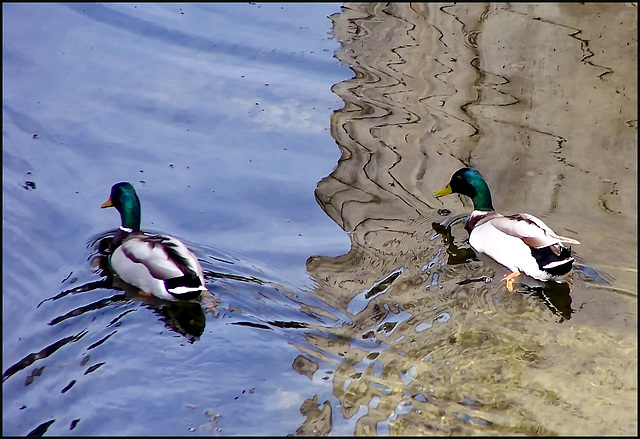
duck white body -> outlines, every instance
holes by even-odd
[[[512,272],[522,272],[538,280],[547,281],[553,280],[558,281],[562,280],[562,275],[554,275],[554,269],[559,269],[564,265],[571,265],[574,260],[564,249],[562,243],[579,244],[578,241],[557,235],[539,218],[526,214],[521,214],[505,216],[495,212],[473,211],[469,218],[469,222],[473,227],[469,235],[469,244],[477,251],[485,254],[506,267]],[[565,253],[562,258],[546,258],[542,263],[534,255],[537,249],[540,253],[542,248],[549,248],[551,254],[558,256]]]
[[[165,300],[172,300],[196,297],[195,291],[202,292],[206,291],[202,270],[195,256],[182,242],[170,236],[162,235],[148,236],[139,232],[130,235],[116,248],[111,256],[111,266],[117,276],[127,283],[135,286],[144,292]],[[185,277],[185,273],[190,271],[195,274],[191,281]],[[167,248],[171,248],[174,255],[169,256]],[[181,264],[176,261],[181,258]],[[189,269],[186,271],[184,265]]]

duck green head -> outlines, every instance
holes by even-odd
[[[448,185],[433,194],[436,198],[453,193],[456,193],[470,197],[474,205],[474,210],[485,211],[493,211],[493,209],[490,191],[486,182],[480,173],[476,170],[472,168],[462,168],[455,172],[452,176]]]
[[[135,232],[140,230],[141,215],[140,202],[133,186],[127,182],[121,182],[113,185],[111,189],[110,198],[101,205],[101,208],[115,207],[121,215],[121,227],[130,229]]]

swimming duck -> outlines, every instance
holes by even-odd
[[[141,294],[171,301],[197,299],[206,290],[202,269],[195,255],[177,238],[167,235],[147,235],[140,230],[141,208],[139,199],[132,185],[126,182],[120,182],[112,186],[109,199],[101,205],[102,208],[115,207],[120,214],[121,224],[110,246],[112,252],[109,258],[109,263],[114,273],[125,282],[138,288]]]
[[[485,254],[511,271],[501,280],[506,280],[507,289],[512,292],[514,279],[523,273],[535,279],[546,281],[553,280],[559,282],[572,270],[574,259],[571,255],[571,247],[564,244],[580,244],[579,241],[558,235],[554,232],[541,220],[529,214],[523,213],[506,216],[496,212],[493,207],[489,188],[481,174],[473,168],[461,168],[453,174],[448,185],[432,194],[437,198],[453,193],[461,194],[471,198],[474,206],[465,227],[469,234],[469,243],[474,250]]]

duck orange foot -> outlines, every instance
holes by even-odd
[[[513,292],[514,291],[513,284],[515,278],[522,274],[520,271],[516,271],[506,275],[501,279],[506,282],[506,286],[509,292]]]
[[[212,292],[207,291],[203,297],[202,301],[204,302],[205,307],[208,311],[214,318],[218,318],[219,314],[216,308],[220,303],[220,301]]]

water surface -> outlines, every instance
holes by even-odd
[[[291,366],[300,352],[291,343],[307,320],[324,322],[328,317],[310,317],[322,303],[302,292],[314,283],[306,273],[305,260],[313,253],[338,255],[348,250],[348,239],[314,200],[315,185],[334,168],[339,155],[329,131],[329,115],[343,104],[330,87],[349,76],[349,70],[332,56],[338,45],[331,37],[329,15],[340,11],[339,4],[3,4],[3,431],[7,434],[89,435],[282,434],[294,433],[304,420],[299,406],[314,394],[330,394],[330,385],[316,386]],[[207,274],[207,283],[219,302],[217,318],[201,307],[148,303],[124,292],[91,267],[101,242],[119,223],[117,212],[98,207],[108,196],[112,183],[130,180],[142,200],[142,227],[179,236],[195,250]]]
[[[289,434],[386,435],[634,435],[637,431],[637,12],[632,4],[555,5],[493,4],[252,4],[3,5],[3,426],[5,434],[92,435],[285,435]],[[488,180],[498,211],[534,213],[559,233],[580,240],[572,285],[517,284],[517,293],[509,293],[500,280],[505,270],[471,251],[463,225],[471,202],[455,195],[436,201],[431,194],[446,184],[452,172],[464,165],[476,166]],[[115,211],[99,209],[114,181],[134,182],[143,203],[143,228],[179,235],[198,254],[217,305],[171,304],[141,298],[107,276],[100,250],[119,223]]]
[[[316,194],[326,213],[350,235],[351,251],[344,256],[309,258],[308,272],[318,280],[317,294],[337,309],[354,312],[353,323],[341,326],[340,336],[353,341],[347,355],[343,347],[326,349],[346,355],[334,376],[334,393],[340,400],[343,417],[358,419],[355,434],[446,435],[516,435],[635,434],[637,428],[637,6],[633,4],[508,5],[502,4],[348,4],[334,19],[334,34],[342,45],[336,56],[353,69],[354,77],[333,87],[346,106],[332,116],[332,133],[343,153],[337,168],[318,184]],[[452,195],[436,201],[431,194],[446,184],[454,171],[463,166],[475,166],[487,179],[496,209],[506,213],[527,212],[538,216],[559,233],[582,241],[573,248],[578,262],[571,289],[567,284],[519,284],[516,295],[508,292],[500,280],[507,270],[475,255],[469,246],[463,220],[472,208],[470,200]],[[355,342],[358,338],[379,344],[376,350]]]

